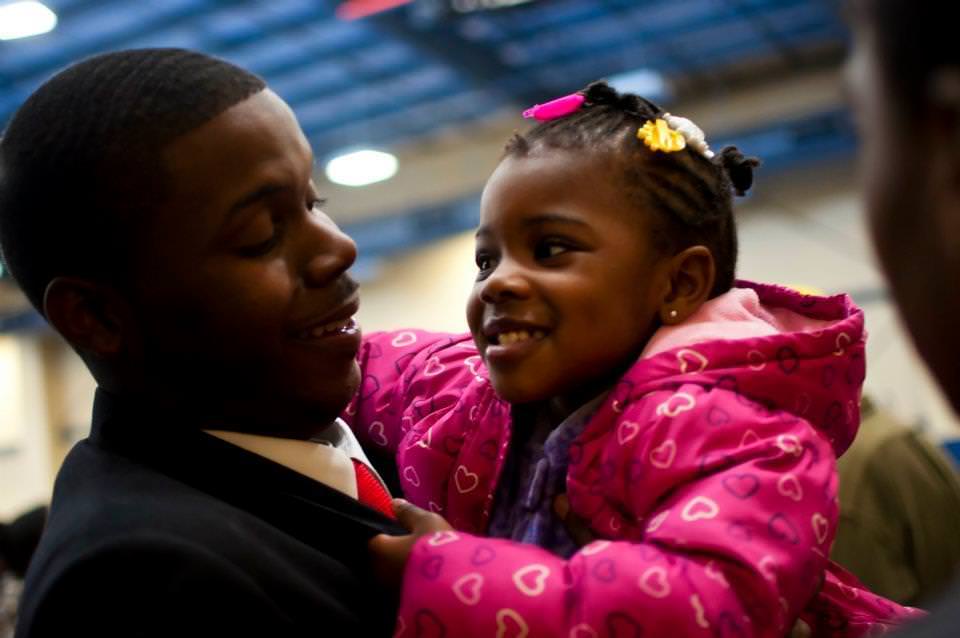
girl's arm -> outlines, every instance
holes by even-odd
[[[365,336],[357,358],[360,369],[361,383],[356,395],[341,416],[354,432],[363,446],[367,449],[395,454],[403,436],[413,423],[404,423],[404,415],[412,402],[424,399],[410,392],[410,386],[428,374],[435,392],[440,393],[445,387],[466,383],[468,377],[461,378],[450,374],[432,375],[432,359],[439,356],[446,362],[454,358],[465,359],[476,352],[468,348],[472,343],[468,335],[457,335],[416,330],[405,330],[392,332],[378,332]]]

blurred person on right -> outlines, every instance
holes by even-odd
[[[955,325],[960,313],[960,102],[960,47],[956,43],[952,3],[893,0],[855,0],[850,4],[856,40],[848,65],[848,82],[862,138],[862,169],[870,231],[877,254],[899,309],[919,353],[929,365],[955,411],[960,410],[960,334]],[[898,634],[904,638],[960,636],[960,581],[955,581],[949,592],[934,608],[933,615]]]

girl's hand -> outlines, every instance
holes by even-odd
[[[371,554],[373,570],[378,580],[386,587],[392,590],[400,590],[405,566],[414,545],[421,536],[441,531],[452,530],[451,526],[440,516],[417,507],[402,499],[393,499],[392,504],[399,523],[411,531],[410,535],[396,536],[380,534],[371,539],[368,546]]]
[[[555,497],[553,504],[553,510],[555,515],[563,522],[570,537],[578,547],[583,547],[597,539],[586,520],[571,511],[567,495],[564,493]]]
[[[811,638],[812,634],[811,628],[802,619],[798,619],[792,628],[788,638]]]

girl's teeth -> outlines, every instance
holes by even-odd
[[[511,345],[516,343],[523,342],[533,339],[540,339],[544,337],[544,332],[536,329],[532,334],[528,331],[524,330],[501,333],[499,336],[499,345]]]

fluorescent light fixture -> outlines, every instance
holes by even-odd
[[[51,31],[57,25],[57,17],[55,13],[42,3],[30,0],[26,0],[0,5],[0,40],[10,40],[38,35]]]
[[[398,166],[397,158],[390,153],[369,149],[362,149],[343,153],[329,160],[325,168],[327,178],[334,183],[350,186],[362,186],[390,179],[396,173]]]
[[[618,74],[609,77],[607,82],[618,91],[636,94],[655,101],[669,99],[671,93],[670,88],[662,74],[650,69],[639,69]]]

